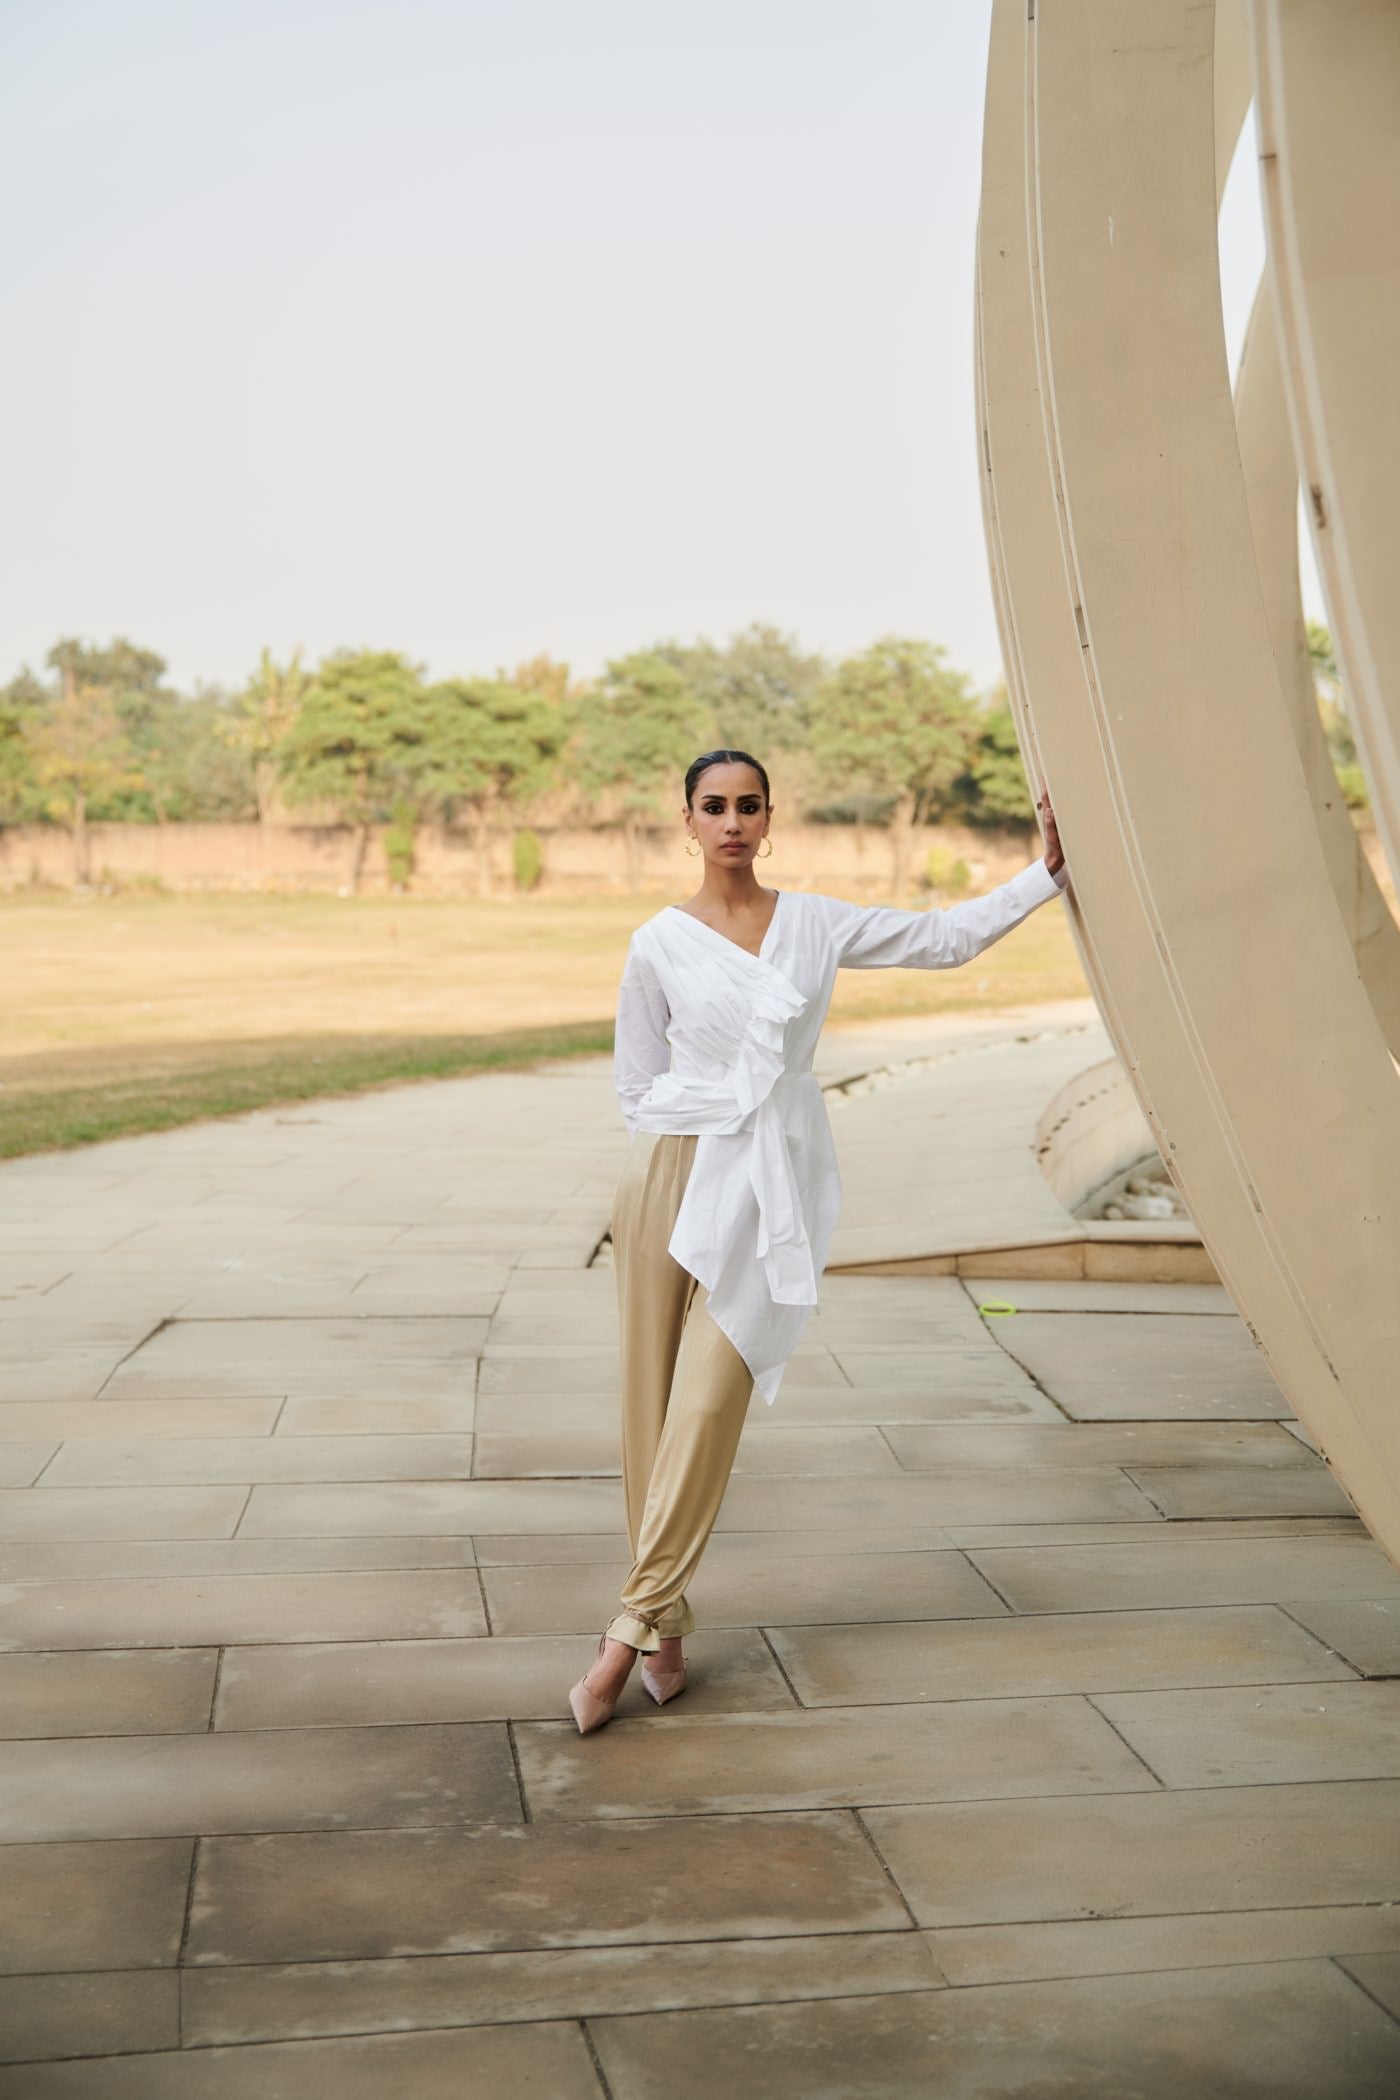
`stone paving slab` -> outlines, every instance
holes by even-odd
[[[969,1549],[973,1563],[1017,1612],[1029,1613],[1177,1605],[1243,1603],[1325,1598],[1400,1600],[1400,1576],[1374,1542],[1365,1537],[1213,1539],[1183,1554],[1176,1539],[1150,1535],[1137,1542],[1115,1545]]]
[[[708,1626],[734,1626],[945,1618],[1004,1613],[1005,1607],[996,1592],[957,1552],[939,1551],[922,1554],[854,1555],[790,1558],[779,1553],[705,1560],[691,1590],[693,1608]],[[611,1566],[482,1568],[482,1584],[495,1632],[520,1635],[602,1626],[617,1607],[618,1592],[630,1561],[625,1553]]]
[[[120,1343],[99,1352],[53,1356],[45,1360],[36,1358],[8,1365],[0,1379],[0,1401],[35,1404],[53,1401],[90,1402],[106,1391],[125,1351]]]
[[[217,1648],[144,1651],[107,1648],[78,1653],[0,1654],[0,1738],[52,1738],[201,1732],[209,1728],[219,1656]]]
[[[280,1435],[245,1438],[134,1439],[126,1441],[90,1439],[65,1446],[46,1473],[46,1486],[219,1484],[226,1483],[375,1481],[441,1479],[458,1481],[472,1472],[471,1436],[310,1436]]]
[[[62,1542],[101,1539],[135,1539],[228,1538],[237,1527],[249,1497],[246,1487],[194,1488],[82,1488],[0,1492],[0,1536],[9,1542],[29,1540]]]
[[[0,1855],[0,1973],[35,1973],[109,1969],[115,1965],[148,1967],[173,1966],[180,1950],[194,1847],[192,1838],[147,1841],[13,1845]]]
[[[1241,1321],[1203,1319],[1196,1315],[1141,1313],[1128,1320],[1091,1313],[1058,1312],[989,1319],[986,1323],[1000,1345],[1068,1415],[1077,1420],[1177,1419],[1186,1420],[1278,1418],[1293,1413]]]
[[[135,1577],[119,1582],[30,1582],[0,1595],[0,1648],[45,1649],[296,1641],[308,1638],[461,1637],[487,1634],[476,1571],[464,1568],[436,1570],[371,1570],[340,1574]]]
[[[1223,1517],[1269,1515],[1355,1514],[1353,1505],[1333,1475],[1321,1469],[1241,1467],[1215,1473],[1205,1469],[1131,1466],[1128,1474],[1167,1518]]]
[[[1400,1905],[1390,1903],[1253,1910],[1158,1917],[1099,1919],[944,1928],[926,1932],[933,1956],[950,1985],[975,1985],[1169,1969],[1381,1953],[1394,1959],[1400,1952]]]
[[[802,1812],[687,1819],[684,1846],[667,1818],[455,1830],[373,1831],[208,1839],[199,1849],[188,1943],[192,1964],[349,1959],[435,1953],[675,1942],[908,1929],[910,1916],[856,1819],[845,1812]]]
[[[952,1619],[939,1623],[773,1627],[768,1638],[799,1698],[807,1707],[1114,1691],[1127,1686],[1142,1690],[1198,1685],[1265,1686],[1296,1678],[1314,1699],[1327,1697],[1331,1681],[1353,1682],[1348,1664],[1274,1605],[1052,1615],[1036,1618]]]
[[[243,1831],[421,1827],[443,1823],[519,1821],[521,1807],[505,1729],[484,1725],[463,1727],[374,1728],[126,1737],[111,1739],[0,1743],[0,1845]]]
[[[458,1400],[470,1395],[476,1359],[463,1362],[380,1358],[369,1361],[348,1361],[342,1364],[313,1361],[217,1366],[211,1365],[197,1382],[212,1404],[276,1395],[279,1399],[377,1400],[386,1388],[397,1388],[416,1399],[439,1397]],[[187,1369],[174,1372],[138,1369],[134,1358],[102,1386],[103,1397],[114,1401],[180,1399],[188,1396],[194,1381]]]
[[[951,1545],[947,1528],[929,1525],[899,1530],[868,1524],[853,1527],[715,1532],[711,1536],[701,1565],[706,1577],[712,1568],[767,1555],[781,1561],[901,1553],[924,1553]],[[557,1566],[594,1562],[625,1570],[633,1557],[624,1533],[552,1533],[484,1535],[471,1541],[479,1566]]]
[[[884,1522],[900,1528],[924,1521],[942,1522],[955,1515],[966,1521],[1087,1521],[1100,1518],[1155,1520],[1160,1515],[1147,1496],[1120,1470],[1110,1467],[1067,1469],[1006,1467],[994,1469],[967,1469],[954,1476],[811,1479],[737,1475],[731,1482],[715,1529],[818,1527],[824,1523]]]
[[[1275,1423],[1059,1423],[1055,1424],[887,1426],[883,1435],[901,1465],[908,1470],[941,1472],[956,1466],[1120,1466],[1128,1470],[1164,1514],[1195,1516],[1202,1511],[1168,1508],[1165,1502],[1180,1491],[1178,1483],[1196,1478],[1195,1469],[1284,1468],[1317,1474],[1307,1451]],[[1266,1514],[1313,1513],[1273,1509]]]
[[[470,1434],[474,1427],[476,1403],[471,1393],[427,1395],[390,1389],[355,1399],[306,1396],[288,1398],[275,1424],[278,1437],[352,1437],[384,1434],[400,1436]]]
[[[1358,1982],[1375,2001],[1400,2021],[1400,1951],[1393,1950],[1367,1954],[1349,1953],[1340,1966]]]
[[[1010,1360],[999,1362],[976,1345],[949,1351],[939,1364],[935,1380],[928,1344],[888,1347],[871,1341],[861,1344],[854,1341],[834,1347],[830,1353],[842,1379],[853,1387],[886,1389],[903,1387],[952,1393],[962,1401],[1028,1399],[1038,1391],[1035,1381]]]
[[[1391,2100],[1400,2066],[1400,2029],[1338,1968],[1318,1961],[939,1992],[598,2020],[590,2026],[614,2100],[710,2100],[718,2092],[739,2100],[887,2100],[984,2100],[1035,2093],[1036,2100],[1121,2100],[1125,2091],[1167,2094],[1193,2090],[1297,2100]]]
[[[1226,1688],[1100,1693],[1095,1705],[1167,1786],[1174,1788],[1227,1784],[1255,1786],[1328,1778],[1340,1780],[1400,1777],[1400,1683],[1321,1683]]]
[[[861,1807],[879,1803],[1088,1792],[1097,1796],[1156,1787],[1152,1772],[1084,1699],[982,1699],[954,1703],[689,1719],[667,1714],[664,1751],[639,1731],[618,1732],[602,1756],[567,1723],[525,1723],[515,1731],[523,1783],[532,1819],[740,1813],[781,1808]]]
[[[912,1930],[667,1945],[568,1948],[535,1952],[420,1957],[413,1959],[194,1969],[183,1978],[182,2015],[186,2042],[198,2046],[421,2025],[434,2027],[649,2011],[671,2007],[821,1998],[938,1988],[944,1983],[926,1936]]]
[[[1344,1657],[1347,1662],[1367,1677],[1400,1677],[1400,1597],[1391,1596],[1381,1599],[1355,1601],[1313,1598],[1291,1605],[1291,1616]]]
[[[57,1442],[12,1441],[0,1443],[0,1489],[20,1489],[32,1486],[60,1449]]]
[[[134,2056],[0,2072],[0,2100],[271,2100],[382,2100],[386,2091],[410,2092],[415,2100],[496,2100],[506,2091],[523,2100],[599,2100],[600,2090],[584,2036],[575,2023],[555,2022],[474,2029],[357,2037],[241,2050]]]
[[[1136,1523],[965,1525],[951,1522],[943,1527],[947,1542],[960,1548],[1015,1546],[1059,1547],[1141,1543],[1146,1539],[1198,1543],[1219,1540],[1240,1542],[1259,1539],[1298,1540],[1326,1537],[1366,1540],[1370,1537],[1360,1519],[1354,1516],[1242,1518],[1230,1520],[1192,1520],[1189,1525],[1163,1523],[1153,1532]]]
[[[784,1382],[777,1402],[789,1422],[837,1425],[873,1423],[877,1424],[972,1423],[1001,1424],[1062,1423],[1065,1417],[1029,1380],[1014,1382],[994,1366],[970,1374],[965,1364],[959,1364],[956,1374],[943,1379],[938,1372],[927,1373],[921,1381],[904,1385],[882,1384],[855,1386],[842,1383],[818,1387]]]
[[[1064,1423],[1065,1418],[1028,1380],[1011,1388],[998,1370],[993,1378],[978,1376],[976,1393],[965,1376],[937,1388],[929,1384],[854,1388],[842,1379],[832,1360],[830,1381],[816,1385],[785,1379],[773,1409],[756,1395],[746,1421],[784,1426],[862,1427],[901,1423]],[[592,1389],[571,1393],[562,1389],[558,1367],[540,1392],[487,1390],[484,1384],[476,1403],[475,1426],[479,1433],[565,1436],[580,1430],[617,1436],[616,1376]],[[483,1382],[490,1365],[483,1364]]]
[[[1400,1806],[1400,1781],[1381,1780],[1122,1794],[1089,1798],[871,1808],[863,1817],[919,1923],[927,1926],[1058,1919],[1112,1914],[1126,1917],[1192,1911],[1394,1902],[1395,1895],[1394,1829]]]
[[[802,1427],[751,1420],[742,1433],[734,1467],[735,1473],[777,1473],[787,1475],[899,1474],[901,1464],[877,1427]],[[620,1474],[620,1454],[616,1418],[606,1428],[521,1435],[486,1434],[477,1436],[474,1464],[475,1478],[506,1478]]]
[[[1063,1312],[1079,1314],[1132,1313],[1219,1315],[1235,1321],[1239,1317],[1226,1289],[1221,1284],[1135,1282],[1085,1279],[1066,1281],[1020,1277],[987,1276],[960,1280],[972,1303],[1011,1303],[1021,1312]]]
[[[239,1534],[246,1537],[323,1537],[366,1534],[481,1534],[551,1528],[619,1531],[624,1517],[621,1484],[589,1481],[468,1481],[436,1483],[362,1484],[254,1487]]]
[[[596,1657],[596,1635],[530,1638],[499,1637],[469,1641],[410,1640],[227,1648],[221,1673],[215,1727],[240,1729],[519,1719],[558,1719],[559,1686],[577,1681]],[[686,1693],[687,1707],[696,1712],[756,1712],[791,1709],[794,1699],[767,1644],[756,1631],[707,1630],[693,1635],[686,1646],[693,1681]],[[643,1715],[652,1704],[635,1676],[623,1694],[618,1714]]]
[[[205,1399],[115,1402],[107,1400],[86,1401],[12,1402],[0,1405],[0,1445],[11,1439],[44,1435],[67,1441],[80,1438],[185,1437],[257,1437],[271,1434],[282,1409],[281,1398],[226,1401],[214,1412]]]
[[[97,1541],[93,1542],[32,1543],[0,1549],[0,1583],[15,1583],[189,1575],[305,1574],[369,1569],[455,1568],[473,1564],[473,1540],[462,1536],[370,1537]]]
[[[46,2059],[117,2056],[146,2051],[178,2050],[180,2043],[180,1979],[174,1970],[117,1971],[0,1979],[0,2063],[20,2063]]]

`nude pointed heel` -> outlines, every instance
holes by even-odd
[[[651,1672],[644,1661],[641,1667],[641,1678],[644,1689],[658,1705],[663,1705],[686,1688],[687,1674],[685,1665],[677,1672]]]
[[[586,1687],[586,1673],[568,1692],[569,1703],[580,1734],[585,1734],[601,1727],[613,1717],[622,1690],[610,1701],[598,1697]],[[599,1639],[598,1656],[602,1655],[607,1636],[605,1632]]]

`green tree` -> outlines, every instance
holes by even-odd
[[[619,809],[628,886],[636,888],[641,874],[641,840],[648,825],[672,801],[679,808],[684,769],[714,736],[713,715],[695,691],[686,672],[657,651],[645,651],[608,662],[603,678],[579,700],[572,756],[581,783],[589,793],[605,796]]]
[[[662,644],[653,652],[678,668],[711,718],[717,743],[749,750],[766,763],[770,753],[800,750],[807,744],[814,700],[830,668],[822,657],[803,653],[797,639],[770,625],[755,622],[720,646],[703,639],[692,645]]]
[[[423,758],[417,781],[423,805],[434,807],[447,822],[466,821],[477,856],[479,888],[483,896],[491,891],[491,843],[505,816],[542,792],[550,783],[567,736],[569,718],[559,696],[556,679],[540,679],[528,687],[502,676],[495,679],[450,679],[431,687],[426,697],[427,714]],[[524,666],[527,677],[536,666]]]
[[[0,693],[0,824],[17,824],[33,821],[44,814],[44,802],[34,775],[34,752],[30,730],[39,723],[51,699],[40,680],[25,666]]]
[[[428,759],[428,713],[420,670],[397,652],[334,653],[319,666],[276,753],[285,799],[293,805],[325,804],[334,809],[353,834],[349,884],[352,893],[358,892],[374,824],[385,819],[396,804],[415,799]]]
[[[266,824],[274,810],[278,781],[279,749],[296,720],[311,681],[303,669],[300,649],[295,650],[285,664],[277,664],[268,648],[263,647],[256,671],[226,713],[219,728],[226,745],[242,754],[252,769],[258,821]]]
[[[898,896],[908,893],[914,830],[952,805],[956,780],[966,771],[979,731],[979,716],[967,677],[949,666],[943,648],[920,640],[888,636],[837,666],[818,692],[812,728],[812,753],[828,792],[864,796],[887,811],[891,837],[893,887]]]
[[[48,666],[82,692],[104,692],[130,750],[132,763],[121,779],[108,786],[89,810],[89,816],[136,822],[162,821],[189,812],[181,774],[184,739],[181,696],[164,683],[167,664],[159,654],[119,637],[105,645],[92,645],[70,638],[62,640],[48,653]]]
[[[1035,810],[1004,688],[999,688],[981,719],[981,727],[966,770],[956,779],[953,789],[958,812],[974,825],[1027,827],[1035,822]]]
[[[231,709],[227,696],[218,688],[201,688],[191,695],[179,695],[166,711],[159,754],[152,762],[159,774],[149,793],[157,815],[172,821],[245,821],[257,815],[253,770],[245,754],[227,741],[223,731]]]
[[[142,776],[110,688],[94,680],[78,646],[59,643],[47,660],[60,674],[59,696],[25,724],[33,777],[47,814],[70,832],[75,882],[85,886],[90,882],[89,823],[94,807],[142,784]]]

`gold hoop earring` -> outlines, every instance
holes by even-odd
[[[764,839],[761,843],[756,857],[768,857],[772,852],[772,845],[771,836],[765,835]],[[765,845],[767,848],[767,854],[763,853]]]
[[[700,851],[700,845],[698,839],[691,835],[685,850],[688,857],[695,857]]]

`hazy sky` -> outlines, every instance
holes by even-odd
[[[836,652],[893,629],[932,636],[984,682],[1000,670],[981,536],[972,424],[971,281],[988,0],[327,0],[3,0],[0,11],[0,151],[6,159],[0,273],[7,294],[0,441],[8,481],[0,528],[0,678],[65,634],[128,637],[167,655],[176,680],[242,681],[261,648],[400,647],[438,672],[488,670],[546,648],[584,671],[645,641],[772,621]],[[1224,236],[1230,333],[1238,339],[1262,253],[1253,166],[1235,171]]]

